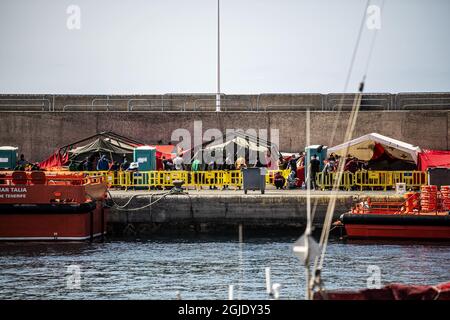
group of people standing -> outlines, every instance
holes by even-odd
[[[82,162],[71,161],[69,165],[69,170],[74,171],[128,171],[135,170],[131,164],[124,153],[123,157],[122,162],[117,161],[108,159],[105,155],[100,155],[100,157],[94,154],[93,154],[80,161]]]
[[[267,167],[268,165],[263,165],[259,159],[258,159],[255,164],[249,164],[247,159],[244,156],[234,157],[228,154],[224,162],[225,163],[220,164],[213,160],[208,163],[201,163],[197,156],[193,158],[190,164],[186,164],[182,156],[182,154],[178,154],[174,159],[168,159],[164,156],[162,156],[162,160],[163,170],[166,171],[178,170],[179,171],[183,170],[192,171],[201,171],[224,170],[238,170],[252,166],[253,167]]]
[[[343,171],[354,173],[359,170],[366,170],[368,167],[368,163],[360,160],[355,157],[349,155],[345,158],[345,162],[344,166]],[[342,158],[335,154],[331,154],[328,159],[324,160],[324,167],[322,172],[329,173],[338,171],[340,162]]]
[[[339,169],[339,164],[342,158],[335,154],[331,154],[328,158],[323,161],[323,167],[321,170],[321,163],[317,156],[313,155],[308,163],[308,167],[305,169],[305,152],[300,152],[298,156],[294,156],[287,160],[280,156],[278,163],[279,170],[285,170],[289,168],[290,172],[286,180],[279,171],[274,175],[274,183],[277,189],[281,189],[285,186],[290,189],[301,188],[306,188],[306,184],[309,179],[310,186],[313,190],[319,187],[316,182],[317,175],[321,172],[327,174],[338,171]],[[349,155],[345,159],[345,163],[343,171],[354,173],[359,170],[367,169],[368,163],[360,160]],[[310,178],[308,179],[308,172]]]

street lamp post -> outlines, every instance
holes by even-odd
[[[220,0],[217,0],[217,83],[216,104],[216,111],[219,112],[221,111],[221,106],[220,85]]]

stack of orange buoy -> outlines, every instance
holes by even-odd
[[[422,211],[430,212],[432,211],[436,211],[437,209],[437,186],[433,185],[423,185],[425,186],[421,186],[421,205]]]
[[[420,193],[416,192],[408,192],[404,194],[405,202],[405,213],[413,213],[415,209],[419,209],[419,201]]]
[[[446,210],[450,210],[450,186],[441,186],[441,190],[443,209]]]

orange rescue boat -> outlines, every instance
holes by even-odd
[[[23,240],[42,241],[60,240],[65,241],[92,240],[97,237],[102,237],[106,234],[107,210],[104,206],[108,188],[102,178],[89,178],[80,173],[55,173],[39,171],[26,172],[22,171],[0,173],[0,240],[9,241],[19,241]]]

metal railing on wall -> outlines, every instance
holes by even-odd
[[[256,111],[304,111],[308,109],[311,110],[320,110],[324,111],[324,95],[317,93],[292,94],[286,93],[261,93],[256,96]],[[300,98],[306,100],[301,102],[283,103],[274,103],[276,102],[263,103],[264,98],[269,99],[274,96],[279,96],[288,97],[292,100],[297,100]],[[319,99],[319,104],[310,102],[312,96],[315,100]]]
[[[0,98],[0,111],[52,111],[52,104],[49,99],[43,98]]]
[[[146,99],[142,98],[134,98],[130,99],[122,98],[94,98],[90,104],[67,104],[63,106],[62,111],[109,111],[107,112],[116,111],[168,111],[186,111],[186,99],[178,98],[150,98]],[[176,103],[174,107],[174,102]],[[122,102],[124,103],[117,103]]]
[[[250,99],[246,98],[241,99],[237,98],[221,98],[220,101],[221,111],[252,111],[254,110],[252,102]],[[194,104],[193,111],[215,111],[218,100],[214,98],[202,98],[200,99],[195,99]]]
[[[313,109],[316,106],[312,104],[302,104],[288,105],[290,104],[284,105],[273,105],[269,104],[271,105],[265,105],[265,107],[258,110],[266,112],[289,111],[304,111]]]
[[[94,98],[89,102],[78,104],[74,103],[66,104],[55,109],[55,95],[38,98],[4,98],[0,97],[0,111],[105,111],[109,112],[118,111],[151,111],[158,112],[215,111],[217,102],[216,98],[194,98],[207,94],[185,95],[166,94],[149,98],[125,98],[103,97]],[[304,111],[308,109],[312,111],[337,111],[341,105],[341,110],[350,110],[353,104],[354,94],[350,93],[344,94],[335,93],[325,94],[273,94],[263,93],[258,95],[238,97],[228,97],[223,93],[221,100],[221,110],[226,112],[239,111],[261,111],[265,112],[288,111]],[[361,110],[393,111],[398,110],[450,110],[450,93],[409,93],[387,94],[382,93],[378,94],[364,94],[361,101]]]
[[[100,105],[84,104],[86,105],[80,104],[68,104],[63,106],[62,111],[92,111],[90,112],[97,111],[111,111],[110,108],[112,106],[104,105]]]
[[[340,108],[344,111],[350,110],[354,104],[355,96],[354,94],[343,94],[339,97],[340,94],[329,94],[326,96],[325,107],[327,111],[336,111]],[[360,110],[371,110],[386,111],[392,109],[391,96],[392,95],[386,94],[386,97],[377,98],[368,96],[363,94],[360,106]]]
[[[411,97],[411,95],[407,93],[398,93],[395,98],[396,102],[395,105],[397,110],[450,110],[450,94],[443,96],[439,94],[441,96],[433,96],[431,95],[427,97]],[[427,93],[423,95],[428,95]]]
[[[186,99],[180,98],[166,98],[165,99],[163,95],[161,99],[156,98],[154,99],[149,99],[139,98],[129,99],[127,103],[127,110],[130,111],[186,111]]]
[[[96,98],[92,99],[91,104],[93,112],[94,111],[102,111],[97,109],[97,107],[106,107],[106,111],[128,111],[126,106],[126,102],[130,99],[128,98],[112,98],[106,97],[108,98]],[[117,102],[125,102],[123,106],[119,104],[118,106]]]

